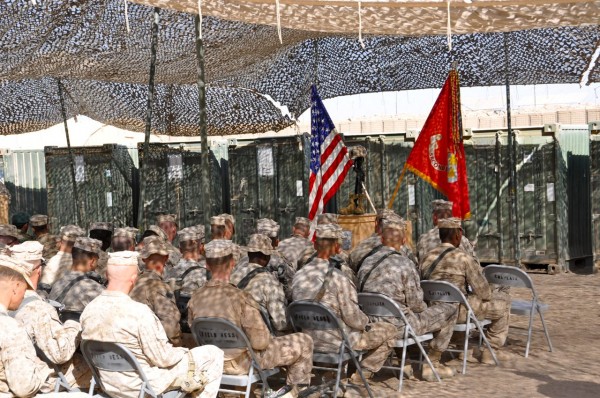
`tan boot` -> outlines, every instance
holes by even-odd
[[[358,194],[356,195],[355,196],[355,204],[354,213],[352,214],[359,215],[365,214],[365,209],[363,205],[364,201],[366,197],[364,194]]]
[[[452,360],[447,362],[447,365],[456,366],[462,366],[464,357],[464,352],[461,352],[458,357]],[[479,363],[479,361],[474,355],[474,353],[473,348],[471,348],[467,350],[467,362],[470,363]]]
[[[515,358],[507,352],[501,349],[495,349],[494,352],[499,363],[508,362]],[[480,362],[484,364],[492,365],[496,365],[496,364],[490,351],[487,348],[482,350]]]
[[[349,382],[353,384],[359,385],[363,384],[363,381],[358,371],[357,371],[350,377]],[[365,379],[368,380],[372,377],[374,373],[370,371],[363,369],[362,371]]]
[[[345,207],[341,209],[340,208],[339,214],[344,215],[350,215],[354,214],[355,208],[355,204],[354,199],[356,195],[354,194],[350,194],[349,197],[349,204]]]
[[[455,372],[453,368],[441,364],[440,360],[442,353],[438,351],[431,350],[428,354],[433,366],[437,372],[440,378],[445,379],[450,378],[455,376]],[[426,381],[437,381],[434,373],[431,368],[428,364],[423,364],[422,379]]]

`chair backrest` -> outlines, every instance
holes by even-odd
[[[372,293],[364,292],[358,294],[358,304],[364,313],[369,316],[403,318],[403,312],[400,306],[394,301],[391,298],[379,293]]]
[[[288,313],[290,324],[295,331],[310,330],[331,330],[338,329],[343,332],[342,325],[331,309],[321,303],[309,301],[295,301],[288,306]]]
[[[98,370],[114,372],[136,372],[142,381],[142,389],[151,395],[156,396],[148,383],[146,376],[134,355],[125,347],[120,343],[96,341],[97,340],[82,340],[80,347],[85,360],[91,368],[94,378],[103,390],[106,391],[101,380]]]
[[[449,282],[441,281],[423,280],[425,281],[421,281],[421,285],[424,297],[424,301],[433,301],[453,303],[459,303],[467,305],[469,304],[463,294],[456,286]]]
[[[202,345],[214,345],[222,349],[235,348],[252,348],[244,332],[230,321],[224,318],[206,317],[194,318],[191,328],[192,333],[197,344]]]
[[[533,282],[527,273],[517,267],[502,265],[488,265],[483,269],[484,275],[489,283],[512,287],[533,289]]]

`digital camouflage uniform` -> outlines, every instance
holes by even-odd
[[[172,245],[169,241],[165,239],[165,244],[169,253],[168,258],[165,269],[170,269],[174,268],[178,264],[182,257],[181,253],[178,248]]]
[[[280,254],[286,258],[289,263],[293,268],[295,272],[298,267],[298,262],[305,251],[310,248],[313,248],[313,244],[310,240],[299,235],[293,235],[293,236],[284,240],[280,242],[277,248]]]
[[[51,392],[54,388],[55,379],[53,375],[54,371],[45,363],[37,357],[35,349],[27,333],[19,322],[8,315],[7,308],[0,304],[0,397],[31,397],[40,392]]]
[[[196,317],[217,317],[227,319],[242,329],[247,336],[257,356],[262,368],[269,369],[279,366],[287,366],[287,376],[286,381],[288,385],[306,384],[310,382],[312,366],[313,346],[312,339],[305,333],[296,333],[280,337],[272,337],[259,312],[259,306],[249,293],[243,291],[228,283],[217,280],[209,280],[206,285],[195,292],[188,304],[188,318],[190,325]],[[224,374],[246,374],[252,363],[246,349],[225,349]]]
[[[108,258],[108,253],[102,250],[100,250],[98,254],[99,258],[98,258],[96,267],[95,272],[101,276],[102,278],[106,279],[106,269]]]
[[[441,243],[439,235],[439,229],[437,226],[432,229],[426,233],[420,236],[417,245],[417,252],[419,261],[422,262],[425,257],[433,250],[438,247]],[[472,256],[479,265],[479,261],[476,255],[474,247],[472,243],[463,235],[459,247],[459,249]]]
[[[467,298],[475,314],[478,319],[488,319],[492,322],[488,327],[486,335],[492,347],[497,349],[503,346],[506,340],[508,332],[511,301],[510,295],[504,292],[491,290],[490,286],[482,273],[479,265],[472,257],[461,250],[452,250],[440,261],[429,277],[430,280],[441,280],[449,282],[458,287]],[[443,251],[454,246],[449,243],[443,243],[429,253],[423,260],[421,264],[421,273],[425,273]],[[458,322],[466,322],[466,310],[461,305]],[[467,292],[467,284],[469,289],[473,293]]]
[[[181,345],[180,313],[177,307],[174,294],[169,286],[158,273],[150,270],[145,270],[138,278],[134,287],[129,296],[136,301],[147,305],[161,322],[165,332],[170,342],[174,345]]]
[[[55,282],[48,297],[51,300],[57,301],[64,305],[65,310],[82,312],[85,307],[95,298],[102,293],[105,288],[99,281],[101,276],[94,272],[85,273],[78,271],[68,271],[63,277]],[[69,285],[77,278],[85,275],[89,277],[80,280],[66,290]],[[64,297],[58,301],[61,295]]]
[[[442,352],[446,350],[450,341],[458,314],[458,308],[455,304],[441,303],[428,307],[423,300],[423,292],[421,288],[419,275],[412,261],[392,248],[383,246],[380,250],[366,259],[358,272],[359,286],[363,286],[361,292],[379,293],[391,298],[398,304],[403,311],[414,331],[418,335],[434,332],[434,338],[429,345],[432,349]],[[380,317],[372,317],[371,321],[383,321],[393,323],[398,329],[397,339],[403,338],[404,324],[400,318]],[[373,269],[375,265],[386,255],[389,255],[384,259]]]
[[[361,365],[365,369],[375,372],[379,371],[392,350],[392,343],[397,333],[395,325],[383,322],[369,323],[368,317],[359,309],[356,287],[340,270],[334,269],[329,283],[320,302],[330,308],[341,321],[344,329],[354,349],[368,351],[363,358]],[[324,282],[325,276],[329,268],[329,260],[315,258],[296,273],[292,287],[294,301],[303,300],[314,300]],[[341,340],[340,332],[328,330],[307,330],[306,333],[310,334],[313,338],[315,350],[323,352],[338,352]]]
[[[182,387],[188,376],[190,357],[195,362],[193,377],[198,380],[203,380],[204,387],[198,398],[212,398],[217,396],[222,373],[223,352],[215,346],[196,347],[190,350],[180,347],[172,347],[158,318],[147,306],[133,300],[124,293],[113,291],[105,291],[86,307],[81,317],[83,339],[120,343],[130,350],[138,361],[152,388],[158,394]],[[119,398],[138,398],[141,381],[135,372],[111,372],[99,370],[107,394]]]
[[[164,280],[174,279],[177,280],[181,278],[184,273],[189,269],[193,267],[201,267],[193,270],[186,274],[185,279],[181,281],[180,289],[182,293],[191,294],[197,289],[203,286],[207,280],[207,274],[206,263],[204,259],[199,260],[201,261],[187,260],[182,258],[174,268],[167,270],[165,267],[165,273]]]
[[[58,243],[57,245],[58,237],[48,233],[44,233],[39,236],[35,239],[39,242],[44,246],[43,254],[42,255],[45,260],[48,261],[57,254],[58,250]]]
[[[347,253],[342,251],[335,256],[341,261],[340,266],[340,270],[344,276],[345,276],[356,286],[358,281],[355,273],[349,265],[347,261],[348,261],[349,257]],[[316,258],[316,250],[312,247],[308,247],[305,251],[299,264],[300,268],[311,261]]]
[[[73,263],[72,258],[72,254],[70,253],[60,251],[48,261],[46,266],[43,269],[42,276],[39,282],[50,286],[64,275],[67,271],[71,269]]]
[[[266,309],[270,317],[273,327],[279,331],[283,330],[287,327],[286,310],[286,300],[283,288],[275,276],[269,272],[256,274],[243,290],[250,294],[259,305]],[[231,274],[230,283],[237,286],[244,277],[253,270],[261,268],[259,264],[244,262],[240,262],[235,268]]]

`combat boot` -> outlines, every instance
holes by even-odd
[[[440,378],[445,379],[450,378],[455,376],[455,372],[453,368],[443,365],[440,361],[442,352],[431,350],[428,354],[429,357],[433,366],[437,372]],[[423,364],[422,379],[426,381],[437,381],[434,373],[431,368],[428,364]]]
[[[362,385],[363,381],[358,370],[350,377],[349,382],[352,384],[358,385]],[[373,372],[363,369],[362,371],[365,379],[368,380],[373,377]]]
[[[356,194],[355,197],[355,204],[354,213],[352,214],[359,215],[365,214],[365,210],[363,204],[366,197],[364,194]]]
[[[486,348],[482,350],[480,362],[483,364],[496,365],[496,364],[490,351]],[[500,349],[494,349],[494,352],[499,363],[507,362],[514,358],[507,352]]]

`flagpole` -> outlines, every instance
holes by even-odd
[[[402,181],[405,174],[406,168],[407,167],[404,167],[400,176],[397,182],[393,193],[388,203],[388,209],[391,209],[401,186]]]
[[[514,132],[512,129],[511,115],[510,86],[509,61],[508,44],[508,32],[503,33],[504,43],[505,71],[506,104],[507,116],[509,164],[509,198],[510,202],[509,211],[509,216],[512,226],[512,234],[514,250],[514,256],[515,266],[520,266],[520,253],[519,226],[518,209],[516,203],[516,190],[517,184],[516,161],[516,149]]]

